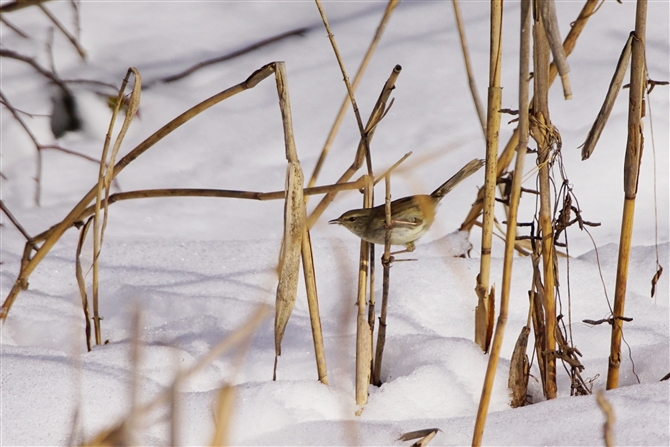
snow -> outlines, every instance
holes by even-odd
[[[141,308],[140,400],[147,402],[255,314],[259,304],[273,304],[277,278],[275,269],[282,231],[283,203],[205,198],[132,200],[112,205],[99,266],[103,345],[85,353],[84,324],[75,274],[76,231],[69,230],[35,270],[2,326],[0,445],[62,445],[68,442],[77,408],[83,440],[119,422],[130,406],[132,315]],[[477,228],[470,236],[472,258],[453,257],[469,248],[468,240],[456,232],[484,179],[481,171],[464,182],[444,200],[433,227],[417,244],[416,261],[394,264],[381,388],[370,386],[368,403],[358,416],[354,399],[355,297],[358,243],[351,233],[325,222],[362,203],[357,192],[341,193],[314,228],[312,237],[330,386],[321,385],[317,379],[303,284],[284,338],[276,382],[272,381],[274,348],[272,316],[262,322],[248,347],[221,356],[180,386],[178,402],[179,444],[209,445],[213,434],[213,411],[220,386],[236,385],[229,443],[252,445],[405,445],[396,439],[404,432],[434,427],[441,429],[430,445],[470,444],[488,356],[474,344],[475,277],[479,269]],[[138,67],[147,88],[142,94],[140,119],[134,121],[120,151],[125,154],[171,119],[206,98],[246,79],[254,70],[271,61],[286,60],[296,142],[304,173],[309,177],[346,90],[315,5],[310,2],[107,2],[81,3],[82,43],[89,57],[85,64],[59,32],[54,36],[54,61],[63,79],[94,79],[118,85],[130,66]],[[564,102],[557,86],[550,95],[551,119],[562,134],[562,157],[585,219],[603,224],[589,229],[594,241],[575,227],[569,228],[570,257],[559,260],[562,309],[594,391],[605,389],[610,341],[610,325],[587,326],[582,320],[607,318],[613,297],[623,196],[622,176],[627,124],[627,90],[622,91],[592,159],[581,162],[579,147],[599,109],[621,49],[634,24],[635,3],[606,2],[590,20],[570,59],[573,100]],[[450,2],[406,2],[397,7],[355,97],[365,119],[395,64],[403,67],[393,95],[396,102],[377,130],[372,145],[375,172],[381,172],[409,151],[415,151],[393,176],[393,197],[432,190],[470,159],[484,156],[484,141],[470,98]],[[669,248],[668,191],[668,87],[657,86],[650,96],[653,123],[645,122],[645,137],[627,292],[625,338],[618,389],[604,393],[615,412],[614,441],[621,445],[670,445],[669,386],[659,379],[670,371],[668,273],[660,277],[655,298],[650,298],[650,281],[656,270],[656,255],[667,272]],[[122,190],[174,187],[274,191],[283,189],[286,166],[275,82],[269,78],[255,88],[230,98],[179,128],[127,167],[117,178]],[[570,380],[558,363],[558,399],[544,401],[536,361],[528,389],[533,405],[513,410],[508,405],[507,375],[514,342],[526,320],[532,272],[528,258],[515,258],[509,316],[483,441],[487,445],[601,445],[604,416],[593,396],[570,397]],[[44,151],[41,207],[33,206],[35,148],[4,106],[2,110],[2,199],[32,236],[60,221],[97,180],[96,164],[54,151]],[[351,79],[386,5],[374,2],[325,2],[325,8]],[[2,58],[2,90],[16,108],[35,115],[26,119],[40,143],[55,143],[49,129],[50,87],[27,65]],[[90,85],[72,85],[86,128],[61,138],[60,145],[99,158],[110,112]],[[50,66],[44,47],[50,23],[32,6],[5,17],[33,37],[28,41],[2,25],[2,46],[35,57],[43,66]],[[669,79],[669,3],[649,2],[647,35],[649,76],[656,81]],[[461,2],[480,97],[485,97],[488,68],[488,3]],[[518,3],[505,3],[503,46],[503,108],[517,108]],[[351,164],[358,139],[357,125],[349,111],[318,183],[332,183]],[[303,37],[292,37],[168,84],[154,82],[206,59],[231,52],[273,35],[306,26]],[[4,300],[16,278],[25,240],[3,215],[0,288]],[[143,418],[142,445],[164,445],[170,442],[165,407]],[[579,13],[582,2],[557,2],[562,34]],[[493,240],[492,283],[501,288],[502,242]],[[70,27],[70,2],[49,2],[47,6]],[[532,195],[524,195],[520,221],[530,221],[535,205]],[[500,143],[505,144],[514,127],[504,115]],[[658,249],[655,245],[655,205],[658,209]],[[91,247],[86,247],[83,264],[91,264]],[[381,268],[375,293],[381,298]]]

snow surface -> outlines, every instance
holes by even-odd
[[[274,302],[283,203],[194,198],[132,201],[112,205],[101,260],[102,337],[110,342],[85,354],[82,311],[73,268],[77,234],[70,229],[32,274],[29,289],[20,294],[2,328],[2,379],[0,445],[66,445],[77,407],[85,440],[117,422],[129,409],[131,315],[137,304],[142,310],[141,398],[146,401],[172,383],[177,369],[187,368],[248,319],[261,303]],[[179,444],[210,444],[213,431],[213,406],[221,385],[236,384],[230,443],[256,445],[401,445],[399,434],[432,426],[441,429],[430,445],[470,444],[487,358],[473,342],[477,258],[453,258],[468,243],[456,232],[484,178],[480,172],[463,183],[444,201],[433,229],[417,244],[416,262],[398,263],[393,269],[382,387],[370,387],[369,402],[358,417],[354,399],[355,297],[357,240],[343,229],[324,222],[361,203],[357,192],[342,193],[312,231],[330,387],[317,383],[307,309],[302,287],[284,339],[276,383],[271,380],[274,351],[272,318],[261,324],[242,362],[237,354],[220,357],[182,386],[179,398]],[[310,175],[346,88],[313,2],[114,2],[81,2],[82,42],[90,58],[84,64],[61,34],[55,33],[54,60],[60,77],[94,79],[118,85],[130,65],[138,68],[148,89],[142,93],[141,118],[134,122],[121,150],[124,154],[175,116],[206,98],[241,81],[268,61],[286,60],[297,147],[306,176]],[[585,219],[603,224],[591,230],[598,251],[588,235],[574,227],[569,230],[571,259],[560,259],[562,310],[567,319],[594,390],[605,388],[611,328],[585,325],[581,320],[607,318],[613,294],[623,194],[622,177],[626,132],[627,89],[622,92],[592,159],[581,162],[579,147],[599,109],[620,52],[634,24],[635,3],[606,2],[590,20],[570,59],[573,100],[564,102],[559,88],[551,90],[551,119],[561,133],[563,160]],[[372,146],[376,172],[381,172],[411,149],[415,153],[394,175],[393,197],[432,190],[471,158],[484,156],[484,142],[469,94],[450,2],[404,2],[397,8],[355,98],[365,118],[395,63],[404,67],[394,92],[395,104],[377,130]],[[658,380],[670,371],[668,275],[661,277],[655,299],[649,296],[657,255],[668,271],[668,87],[658,86],[650,96],[653,122],[647,120],[625,314],[635,320],[624,327],[634,365],[624,344],[619,389],[605,393],[616,414],[615,442],[620,445],[670,445],[669,386]],[[220,104],[173,132],[124,170],[117,179],[123,190],[167,187],[213,188],[264,191],[283,190],[286,169],[275,83],[271,79]],[[529,391],[535,404],[514,410],[508,407],[507,373],[514,342],[527,317],[527,293],[532,277],[529,259],[515,260],[511,307],[484,438],[488,445],[601,445],[603,416],[593,396],[569,397],[569,378],[558,365],[559,399],[544,402],[540,384],[531,377]],[[33,206],[35,149],[11,115],[2,107],[2,199],[32,235],[58,222],[96,181],[97,165],[52,150],[44,153],[41,208]],[[384,10],[384,2],[326,2],[325,8],[351,78]],[[54,143],[49,130],[50,88],[28,65],[1,58],[2,89],[16,108],[35,115],[26,119],[40,143]],[[86,128],[59,141],[62,146],[99,158],[110,112],[91,86],[73,85]],[[6,16],[32,37],[28,41],[2,25],[2,46],[36,57],[44,66],[50,65],[44,48],[50,24],[34,6]],[[649,75],[654,80],[669,79],[669,3],[649,2],[647,39]],[[488,68],[488,2],[461,2],[480,95],[485,98]],[[505,3],[503,107],[517,108],[518,2]],[[167,85],[154,82],[203,60],[231,52],[278,33],[309,26],[303,37],[292,37]],[[318,183],[334,182],[352,161],[359,136],[352,113],[348,114]],[[1,291],[4,299],[17,276],[24,239],[3,215]],[[160,445],[170,442],[164,409],[147,418],[141,444]],[[564,35],[583,3],[556,2]],[[70,27],[70,2],[50,2],[47,6]],[[494,241],[493,281],[500,286],[502,244]],[[526,194],[520,221],[529,221],[536,203]],[[504,116],[500,140],[505,143],[514,127]],[[655,203],[658,208],[658,253],[655,243]],[[475,230],[471,236],[475,256],[480,238]]]

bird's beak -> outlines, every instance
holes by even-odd
[[[338,219],[334,219],[329,221],[328,223],[331,224],[338,224],[340,223],[339,218]]]

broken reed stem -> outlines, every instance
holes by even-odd
[[[593,152],[613,108],[616,99],[623,83],[623,80],[629,64],[632,46],[632,42],[634,37],[634,32],[631,32],[625,44],[617,64],[615,72],[609,86],[605,99],[593,125],[588,134],[585,142],[582,147],[582,160],[588,159]]]
[[[367,285],[367,277],[370,263],[369,254],[369,242],[365,241],[361,239],[359,265],[357,304],[356,360],[356,376],[355,395],[356,405],[361,406],[367,404],[368,390],[370,382],[371,370],[372,352],[371,348],[372,342],[372,336],[368,322],[366,309]],[[365,176],[366,184],[364,191],[364,199],[363,208],[369,208],[373,206],[371,192],[373,186],[371,176]]]
[[[551,354],[555,349],[555,339],[556,317],[554,295],[555,291],[554,238],[552,222],[552,205],[549,167],[551,147],[550,135],[552,127],[549,111],[548,98],[549,47],[542,21],[539,17],[535,17],[533,30],[534,54],[534,127],[532,134],[537,143],[540,196],[539,225],[541,232],[541,240],[543,268],[545,324],[545,341],[544,352],[548,353],[545,359],[545,397],[550,400],[556,397],[556,380],[555,357]]]
[[[520,31],[519,95],[519,129],[521,137],[517,148],[517,152],[514,175],[513,176],[506,236],[500,309],[486,372],[478,409],[472,446],[480,446],[482,440],[499,357],[501,350],[508,313],[512,270],[516,238],[516,227],[524,166],[529,130],[528,101],[530,48],[530,0],[523,0],[521,4]]]
[[[464,26],[463,25],[459,3],[459,0],[452,0],[453,7],[463,55],[470,91],[485,139],[487,136],[487,132],[486,119],[484,115],[484,109],[479,96],[471,64]]]
[[[387,6],[380,22],[376,30],[373,38],[365,54],[352,83],[352,90],[355,92],[374,53],[392,13],[400,0],[389,0]],[[314,186],[327,156],[330,150],[345,115],[345,113],[350,102],[349,94],[347,94],[344,99],[329,133],[313,172],[308,184],[308,188]]]
[[[381,386],[381,369],[386,336],[388,299],[390,283],[390,270],[392,259],[390,253],[390,240],[393,223],[391,219],[391,193],[390,172],[384,177],[386,189],[385,196],[385,240],[384,251],[382,259],[383,271],[383,285],[381,310],[379,320],[379,326],[373,373],[373,384],[377,386]]]
[[[336,183],[338,184],[346,182],[358,171],[364,162],[366,141],[368,145],[372,139],[377,125],[383,117],[386,110],[386,104],[392,92],[395,87],[395,83],[402,69],[401,65],[396,65],[389,76],[371,113],[366,126],[366,138],[361,137],[353,163],[342,175]],[[336,196],[336,192],[329,192],[316,206],[307,219],[307,225],[310,230]]]
[[[630,252],[640,165],[644,145],[642,118],[644,114],[643,96],[647,77],[645,55],[647,0],[638,0],[636,10],[635,34],[632,45],[628,121],[628,130],[624,168],[624,191],[625,195],[620,238],[615,291],[610,353],[607,380],[607,389],[618,388],[619,369],[621,361],[621,340],[623,328],[623,320],[618,317],[623,317],[624,313]]]
[[[597,6],[602,0],[586,0],[585,4],[577,18],[573,23],[571,28],[564,41],[563,46],[566,56],[569,56],[574,49],[577,40],[584,28],[588,20],[593,14]],[[497,165],[497,171],[498,179],[503,174],[511,162],[519,141],[518,127],[513,132],[506,146],[500,155]],[[460,230],[469,232],[475,224],[482,211],[483,201],[483,188],[481,188],[475,201],[469,213],[461,225]],[[552,63],[549,70],[549,84],[552,84],[558,72],[554,63]],[[534,101],[535,100],[531,100],[531,105]]]
[[[328,385],[326,360],[319,309],[312,248],[309,230],[305,226],[303,235],[301,251],[303,269],[310,320],[312,331],[318,379],[323,384]]]
[[[86,284],[81,263],[81,254],[88,231],[93,219],[89,218],[81,228],[76,251],[75,262],[75,272],[78,285],[82,302],[82,306],[85,322],[85,338],[88,352],[91,352],[91,321],[88,302],[88,297],[86,289]]]
[[[561,78],[562,85],[565,99],[571,99],[572,95],[568,74],[570,70],[565,53],[561,44],[560,34],[554,0],[543,0],[537,2],[548,42],[553,56],[555,65]]]
[[[128,71],[122,83],[112,115],[106,136],[100,161],[93,224],[93,275],[92,294],[94,327],[96,344],[102,344],[99,309],[99,258],[108,216],[108,208],[104,206],[104,215],[101,222],[100,216],[103,200],[103,191],[107,199],[109,195],[109,190],[113,178],[112,171],[109,166],[113,166],[122,142],[126,134],[130,124],[138,109],[141,90],[141,78],[138,71],[131,67]],[[133,89],[129,100],[125,118],[121,129],[115,140],[108,163],[108,152],[117,115],[123,102],[124,93],[131,74],[134,78]]]
[[[111,175],[112,178],[116,177],[125,167],[167,135],[191,119],[214,105],[243,91],[252,88],[275,71],[275,63],[270,63],[253,72],[246,80],[207,99],[183,113],[162,127],[132,150],[115,165]],[[82,198],[61,222],[47,231],[42,245],[35,252],[32,258],[30,257],[32,245],[26,247],[19,274],[13,286],[0,309],[0,319],[4,320],[7,316],[10,309],[18,294],[28,286],[28,279],[30,275],[67,229],[71,227],[81,214],[96,196],[98,186],[97,184]]]
[[[475,312],[475,341],[484,352],[488,352],[493,329],[493,305],[489,296],[491,252],[494,221],[495,191],[497,180],[497,168],[498,138],[500,127],[500,114],[502,95],[502,89],[500,83],[502,65],[501,56],[502,34],[502,0],[491,0],[490,39],[490,60],[487,117],[486,154],[481,252],[480,269],[475,290],[478,297],[478,302]]]
[[[301,255],[303,247],[303,238],[306,229],[305,224],[306,214],[303,193],[303,173],[297,156],[292,125],[292,120],[285,67],[284,62],[275,62],[275,76],[283,127],[287,165],[286,195],[284,210],[284,228],[279,258],[278,273],[279,278],[276,295],[274,332],[275,346],[275,360],[272,380],[276,380],[277,362],[281,352],[281,344],[287,324],[295,304],[297,293]]]
[[[326,16],[325,12],[322,7],[320,0],[315,0],[316,4],[325,27],[343,77],[352,106],[363,144],[365,157],[367,164],[368,175],[373,176],[368,136],[367,136],[354,95],[354,92],[352,87],[337,45]]]

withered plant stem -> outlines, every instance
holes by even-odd
[[[601,0],[586,0],[585,4],[577,18],[573,23],[571,28],[564,41],[563,46],[566,56],[569,56],[574,49],[577,40],[584,28],[588,20],[593,14]],[[518,144],[519,139],[518,128],[513,131],[513,132],[507,144],[499,157],[497,167],[497,174],[499,178],[505,171],[511,162]],[[483,201],[483,187],[479,192],[477,197],[468,215],[461,225],[460,230],[469,232],[474,225],[482,211]],[[549,84],[552,84],[558,72],[554,63],[550,65],[549,80]]]
[[[624,316],[629,260],[640,165],[644,145],[642,118],[644,114],[643,97],[647,79],[645,55],[647,0],[638,0],[636,10],[635,31],[632,46],[630,84],[629,95],[628,129],[624,169],[624,201],[616,278],[611,341],[607,382],[607,389],[617,388],[621,361],[621,341],[623,329],[623,320],[619,318]]]
[[[315,0],[318,9],[325,27],[343,77],[343,78],[355,116],[363,144],[367,167],[368,175],[373,177],[373,173],[370,152],[369,141],[360,114],[357,103],[355,99],[354,92],[350,82],[333,33],[332,32],[325,13],[322,7],[320,0]]]
[[[357,302],[356,360],[355,358],[356,370],[355,399],[358,406],[362,406],[367,403],[368,393],[368,388],[370,383],[372,355],[372,336],[368,322],[366,309],[367,287],[367,278],[369,270],[369,265],[371,261],[369,258],[370,251],[368,242],[361,239],[359,263]],[[369,208],[373,206],[371,191],[373,187],[373,178],[365,175],[366,183],[364,191],[363,208]]]
[[[376,30],[373,38],[365,54],[352,83],[352,90],[355,92],[375,51],[392,13],[400,0],[389,0],[386,9]],[[338,131],[344,118],[347,108],[350,103],[350,98],[348,92],[341,105],[327,138],[308,184],[308,188],[314,186],[327,156],[331,148]]]
[[[391,246],[390,241],[392,227],[393,223],[391,219],[391,191],[390,172],[384,177],[386,189],[385,196],[385,227],[386,225],[384,251],[382,261],[383,268],[382,301],[379,321],[379,325],[373,372],[373,384],[377,386],[381,386],[381,370],[386,337],[388,300],[390,284],[390,275],[391,259],[390,250]]]
[[[541,233],[542,260],[543,265],[545,327],[545,368],[544,389],[546,399],[552,399],[556,397],[556,373],[554,352],[556,344],[555,339],[556,317],[555,302],[554,298],[555,292],[554,236],[552,222],[552,204],[549,165],[552,146],[551,137],[553,127],[550,118],[548,101],[549,77],[549,46],[544,29],[543,23],[540,17],[535,17],[533,29],[534,54],[534,127],[532,131],[533,136],[537,143],[538,153],[537,157],[540,194],[539,224]]]
[[[512,187],[506,236],[500,309],[486,372],[476,420],[473,441],[473,445],[481,445],[492,391],[503,340],[508,315],[512,268],[516,241],[516,227],[518,212],[518,206],[521,193],[521,187],[529,130],[528,101],[530,45],[530,12],[531,0],[522,0],[521,6],[520,29],[519,97],[519,125],[520,139],[517,150],[515,169],[512,181]]]
[[[487,137],[486,120],[482,103],[477,90],[476,83],[471,64],[465,30],[463,25],[459,3],[459,0],[452,0],[457,28],[458,30],[468,81],[469,86],[476,111],[485,138]]]
[[[183,113],[168,123],[133,149],[113,167],[112,179],[130,163],[163,138],[189,120],[216,104],[243,91],[254,87],[265,78],[274,73],[275,63],[270,63],[255,71],[244,81],[209,98]],[[13,286],[0,309],[0,319],[5,320],[12,305],[19,293],[27,287],[29,276],[67,229],[71,227],[81,214],[96,196],[97,184],[81,199],[62,221],[50,229],[40,248],[30,257],[34,242],[30,241],[26,244],[19,274]]]
[[[365,156],[365,145],[364,140],[368,142],[372,139],[377,125],[383,117],[386,110],[386,104],[392,92],[395,87],[395,83],[402,69],[400,65],[396,65],[384,86],[368,120],[366,127],[366,138],[361,137],[355,158],[352,164],[342,175],[338,180],[336,184],[347,182],[358,170],[362,166]],[[312,228],[315,223],[335,197],[337,192],[329,192],[317,205],[308,217],[307,222],[308,228]]]
[[[492,239],[494,223],[495,192],[497,180],[497,168],[498,140],[500,125],[502,90],[500,83],[502,67],[501,53],[502,41],[502,0],[491,0],[490,5],[491,12],[490,25],[490,55],[487,115],[486,150],[485,180],[484,189],[480,270],[475,289],[478,298],[478,302],[475,312],[475,341],[484,352],[488,352],[493,329],[494,316],[493,311],[494,304],[490,294],[490,272]]]
[[[86,52],[79,42],[76,37],[71,34],[63,25],[56,16],[51,13],[43,4],[43,2],[37,3],[37,5],[44,13],[74,47],[84,62],[86,59]]]

